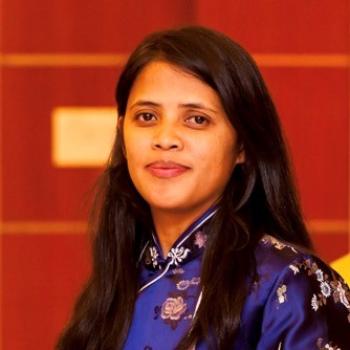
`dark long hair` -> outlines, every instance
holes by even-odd
[[[158,32],[147,37],[130,56],[117,84],[116,96],[119,118],[124,117],[130,91],[138,74],[151,61],[164,60],[188,72],[207,84],[216,91],[229,118],[237,133],[239,141],[245,153],[245,162],[236,166],[220,200],[218,212],[210,223],[208,244],[203,259],[201,278],[203,297],[190,331],[183,338],[177,349],[187,349],[197,341],[211,338],[213,348],[226,349],[231,346],[239,326],[241,310],[248,292],[247,279],[256,277],[256,263],[254,257],[254,248],[263,234],[268,233],[279,239],[307,248],[311,245],[301,214],[292,177],[285,144],[276,110],[256,64],[245,50],[223,34],[201,27],[194,26]],[[137,297],[137,259],[148,228],[152,225],[149,207],[137,192],[130,178],[123,152],[123,138],[120,134],[116,140],[96,198],[92,229],[94,233],[92,274],[77,303],[71,320],[61,337],[57,346],[58,350],[109,350],[122,348],[132,319],[134,305]]]

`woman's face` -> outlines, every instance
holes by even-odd
[[[243,161],[244,155],[238,150],[236,133],[224,111],[218,95],[213,89],[195,77],[175,66],[163,61],[152,61],[142,70],[135,81],[130,93],[124,118],[119,119],[123,122],[125,153],[131,178],[136,188],[153,210],[188,211],[204,211],[220,197],[236,164]]]

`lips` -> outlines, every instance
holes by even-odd
[[[146,166],[146,169],[154,176],[160,178],[169,178],[176,177],[181,175],[190,169],[190,168],[184,165],[175,162],[169,161],[157,161],[151,163]]]

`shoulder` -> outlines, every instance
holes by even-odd
[[[261,284],[266,283],[272,288],[282,284],[285,282],[289,284],[298,284],[308,290],[315,293],[318,299],[333,297],[334,301],[341,303],[349,311],[349,323],[350,321],[350,305],[349,301],[350,295],[350,290],[341,276],[326,263],[318,257],[312,253],[296,246],[279,240],[269,235],[265,235],[258,244],[255,254],[257,266],[258,279]],[[317,308],[315,303],[312,307]]]
[[[255,253],[255,257],[257,262],[258,270],[267,269],[272,273],[278,274],[280,270],[287,267],[296,260],[305,258],[309,256],[308,252],[302,250],[294,245],[282,241],[272,236],[268,235],[264,235],[257,245]]]
[[[339,345],[350,341],[348,331],[350,327],[350,290],[340,275],[327,264],[315,255],[293,245],[281,241],[271,236],[264,236],[256,248],[256,258],[258,279],[249,298],[258,296],[264,311],[263,328],[275,324],[287,334],[294,330],[308,330],[311,339],[313,344],[332,341]],[[286,335],[286,341],[294,343],[295,339]],[[324,349],[321,344],[317,349]]]
[[[261,278],[264,274],[269,273],[273,277],[277,277],[282,273],[288,273],[295,276],[300,273],[305,272],[307,276],[318,281],[323,280],[327,274],[330,279],[332,277],[343,280],[340,275],[321,259],[311,251],[306,249],[278,239],[269,235],[265,235],[259,242],[256,248],[255,255],[258,268],[258,274]]]

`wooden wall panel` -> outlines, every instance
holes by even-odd
[[[100,68],[97,75],[95,69],[89,68],[78,68],[74,69],[66,68],[11,68],[3,68],[2,82],[3,86],[3,123],[6,130],[3,136],[3,160],[6,165],[3,170],[3,180],[5,185],[3,189],[3,199],[6,203],[3,209],[3,220],[9,221],[18,220],[78,220],[86,217],[89,192],[99,173],[100,169],[65,169],[53,167],[51,159],[51,115],[54,108],[60,106],[102,106],[114,104],[114,86],[118,72],[116,68]]]
[[[348,181],[349,177],[348,168],[348,145],[349,141],[348,112],[348,104],[349,84],[347,69],[337,68],[306,68],[302,67],[282,68],[270,67],[263,69],[263,73],[277,106],[292,155],[305,213],[308,219],[322,218],[327,219],[346,219],[348,214]]]
[[[322,53],[333,53],[348,52],[349,44],[349,12],[350,8],[348,0],[337,0],[336,2],[329,0],[285,0],[281,1],[275,0],[219,0],[215,1],[209,0],[195,0],[195,20],[200,23],[224,32],[234,38],[251,52],[260,53],[304,53],[309,52]]]
[[[3,349],[13,350],[22,349],[53,349],[55,340],[67,318],[74,300],[79,293],[83,280],[87,277],[89,269],[88,247],[86,237],[82,235],[66,235],[63,240],[61,235],[50,234],[49,232],[45,235],[28,235],[19,233],[15,235],[3,236],[3,283],[5,287],[3,291],[3,306],[1,310],[3,319]]]
[[[311,231],[315,249],[320,256],[328,262],[332,262],[349,253],[349,236],[348,231],[336,231],[330,230],[327,232],[312,232]],[[342,272],[343,275],[347,270],[347,274],[350,267],[348,264]]]
[[[320,220],[328,225],[329,229],[323,229],[321,233],[315,229],[311,231],[317,252],[329,262],[349,252],[349,236],[346,224],[348,220],[349,181],[349,112],[348,108],[349,98],[349,85],[348,72],[346,68],[284,67],[285,68],[269,67],[262,70],[273,97],[277,104],[287,139],[289,144],[305,216],[309,221]]]
[[[89,2],[62,0],[27,2],[23,0],[2,0],[0,7],[0,159],[1,163],[0,176],[0,301],[0,350],[33,350],[50,349],[67,318],[74,299],[89,270],[89,256],[88,239],[84,234],[89,198],[88,193],[101,170],[97,168],[55,168],[51,161],[51,115],[53,108],[60,106],[112,106],[115,81],[124,58],[144,36],[151,31],[190,23],[206,25],[224,32],[239,42],[260,59],[262,70],[280,113],[292,153],[303,204],[317,248],[323,258],[330,261],[349,252],[349,99],[350,36],[349,30],[350,0],[309,0],[285,1],[265,0],[187,0],[140,2],[94,0]],[[260,54],[268,54],[269,65],[261,58]],[[282,54],[286,62],[281,67],[278,61]],[[306,62],[305,54],[322,55],[309,57]],[[325,63],[318,67],[321,58]],[[84,56],[61,56],[65,54]]]
[[[145,34],[155,30],[187,23],[193,20],[193,14],[192,1],[185,0],[165,1],[160,0],[135,2],[129,1],[94,0],[86,2],[82,1],[56,0],[49,1],[39,0],[34,3],[21,0],[3,0],[3,23],[5,30],[3,36],[3,52],[95,52],[127,52],[134,48],[135,44],[142,39]]]

